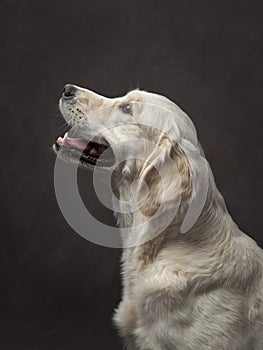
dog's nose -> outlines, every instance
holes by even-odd
[[[74,86],[75,85],[68,84],[66,86],[65,84],[63,91],[63,95],[66,97],[73,97],[75,95],[76,89]]]

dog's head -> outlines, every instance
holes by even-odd
[[[200,157],[200,150],[196,135],[195,127],[189,117],[175,104],[164,96],[137,90],[131,91],[122,97],[114,98],[106,98],[89,90],[72,85],[66,85],[59,103],[61,112],[68,125],[73,128],[63,136],[58,139],[52,148],[63,158],[87,168],[108,171],[114,169],[113,173],[114,183],[120,186],[130,184],[137,180],[137,191],[143,199],[143,204],[140,208],[144,215],[149,216],[154,215],[163,199],[166,203],[173,202],[178,196],[187,201],[193,192],[193,176],[201,176],[196,171],[197,158]],[[147,187],[147,195],[141,195],[144,191],[146,183]]]

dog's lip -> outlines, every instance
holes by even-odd
[[[98,139],[99,143],[96,140],[88,141],[83,137],[81,135],[77,135],[77,137],[70,137],[67,131],[64,136],[57,139],[54,145],[54,149],[57,153],[61,150],[61,155],[65,154],[73,158],[78,158],[80,161],[88,163],[90,165],[96,165],[104,167],[110,166],[114,164],[115,158],[113,152],[108,143],[105,139]]]

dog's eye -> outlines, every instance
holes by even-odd
[[[119,107],[122,111],[123,112],[126,114],[130,114],[131,116],[132,112],[132,107],[130,103],[124,103],[126,104],[121,104]]]

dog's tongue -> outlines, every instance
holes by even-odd
[[[82,150],[89,150],[93,147],[92,146],[87,144],[87,142],[80,138],[72,138],[68,137],[64,140],[64,144],[68,145],[68,146]]]

